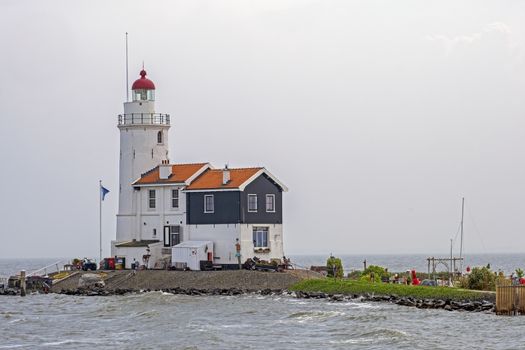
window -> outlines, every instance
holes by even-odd
[[[162,131],[159,131],[157,134],[157,142],[158,144],[162,144],[163,142],[163,136]]]
[[[214,195],[205,195],[204,198],[204,213],[214,213]]]
[[[179,206],[179,190],[177,189],[173,189],[172,192],[171,204],[172,208],[178,208]]]
[[[149,190],[149,208],[151,209],[155,209],[156,207],[156,190]]]
[[[253,243],[255,248],[267,248],[268,246],[268,227],[254,227],[253,230]]]
[[[248,194],[248,212],[257,212],[257,195],[255,194]]]
[[[181,227],[179,226],[170,226],[171,240],[171,246],[174,246],[180,244],[182,240]]]
[[[266,197],[266,212],[275,212],[275,195],[273,194],[267,194]]]

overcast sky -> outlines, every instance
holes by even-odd
[[[525,1],[493,1],[389,1],[283,1],[43,1],[3,0],[0,4],[0,103],[2,123],[0,130],[0,235],[0,257],[98,256],[98,179],[111,191],[104,203],[104,255],[109,254],[109,241],[115,237],[118,185],[119,134],[116,124],[125,96],[125,32],[130,32],[130,80],[137,78],[143,60],[149,77],[156,83],[157,111],[173,115],[170,144],[172,162],[210,162],[216,166],[264,166],[291,189],[284,197],[285,250],[287,254],[333,253],[446,253],[459,228],[462,195],[466,198],[465,253],[524,252],[525,229]]]

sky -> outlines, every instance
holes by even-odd
[[[525,2],[518,0],[478,1],[355,0],[173,1],[56,1],[4,0],[0,2],[0,48],[0,103],[2,123],[0,130],[0,257],[33,257],[98,256],[99,178],[110,191],[103,204],[104,256],[109,254],[110,240],[115,238],[117,205],[119,136],[116,124],[126,96],[125,59],[125,32],[129,32],[129,60],[130,82],[136,79],[143,64],[156,85],[156,111],[171,114],[170,155],[172,162],[210,162],[217,167],[264,166],[291,189],[284,195],[284,241],[286,254],[448,254],[452,238],[455,252],[459,249],[458,229],[461,218],[461,198],[465,196],[464,253],[523,252],[525,241]]]

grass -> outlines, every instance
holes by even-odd
[[[442,287],[433,287],[411,286],[397,284],[379,283],[351,280],[335,280],[331,278],[323,279],[305,279],[292,286],[290,290],[294,291],[311,292],[323,292],[329,294],[354,294],[361,295],[367,293],[377,295],[396,295],[400,297],[411,297],[419,299],[437,299],[468,300],[493,299],[495,294],[488,292],[481,292],[456,288]]]

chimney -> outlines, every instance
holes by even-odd
[[[172,167],[169,163],[169,160],[162,160],[162,162],[159,166],[159,177],[161,180],[165,180],[169,178],[172,174]]]
[[[226,164],[223,170],[223,185],[227,185],[230,181],[230,170],[228,169],[228,165]]]

